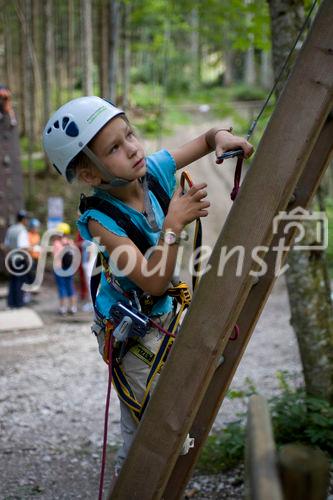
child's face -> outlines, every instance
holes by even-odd
[[[114,119],[103,128],[92,141],[91,148],[100,159],[112,175],[130,180],[134,180],[144,175],[146,171],[145,154],[144,149],[134,134],[130,125],[123,119],[119,117]]]

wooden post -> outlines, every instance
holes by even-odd
[[[279,463],[284,500],[326,500],[329,486],[330,463],[328,458],[321,450],[298,444],[285,445],[280,451],[279,456]]]
[[[254,395],[249,399],[247,429],[246,456],[245,466],[246,474],[246,498],[253,500],[283,500],[280,482],[274,441],[270,417],[267,402],[261,395]]]
[[[224,351],[224,363],[218,367],[197,413],[191,429],[191,434],[196,440],[196,446],[190,455],[179,457],[164,493],[164,499],[169,500],[180,498],[181,493],[185,488],[198,457],[226,393],[259,317],[269,295],[276,278],[274,271],[276,256],[276,252],[272,249],[277,246],[279,240],[285,233],[285,224],[280,224],[278,234],[275,235],[265,260],[267,267],[267,272],[251,290],[237,321],[240,328],[240,336],[236,342],[229,342]],[[297,207],[307,208],[331,159],[333,152],[333,116],[330,115],[311,154],[310,158],[295,190],[294,201],[287,206],[289,211]],[[285,244],[290,245],[294,232],[288,231]]]
[[[184,439],[192,423],[215,371],[217,361],[227,342],[229,336],[251,288],[252,278],[248,273],[254,268],[251,253],[255,247],[271,244],[272,236],[272,220],[279,211],[285,209],[333,104],[333,49],[332,45],[333,25],[333,3],[329,0],[324,0],[307,41],[304,45],[298,61],[267,128],[259,147],[251,169],[246,177],[236,202],[233,206],[209,261],[210,269],[203,277],[181,331],[162,373],[155,391],[140,425],[131,449],[112,494],[112,499],[160,499],[176,461]],[[244,257],[241,276],[237,277],[237,258],[230,259],[221,277],[219,270],[221,251],[225,249],[229,250],[243,246]]]

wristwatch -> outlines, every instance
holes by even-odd
[[[160,232],[160,239],[170,246],[175,244],[179,244],[181,240],[185,240],[184,241],[188,239],[188,234],[184,231],[181,232],[179,236],[177,236],[175,232],[169,229]]]

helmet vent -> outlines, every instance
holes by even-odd
[[[70,136],[71,137],[77,137],[79,134],[79,130],[75,122],[71,121],[73,122],[70,122],[65,131],[66,135]]]
[[[51,126],[49,129],[48,127],[47,134],[50,134],[52,130]]]
[[[64,117],[62,120],[62,129],[65,130],[65,128],[69,121],[69,117]]]
[[[54,123],[54,127],[58,129],[59,129],[59,121],[58,120]]]

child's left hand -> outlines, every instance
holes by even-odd
[[[244,138],[232,135],[229,131],[220,130],[215,135],[215,149],[216,159],[223,155],[227,151],[238,149],[243,149],[245,158],[249,158],[252,154],[254,150],[253,146]],[[221,159],[217,159],[215,163],[220,164],[224,161]]]

